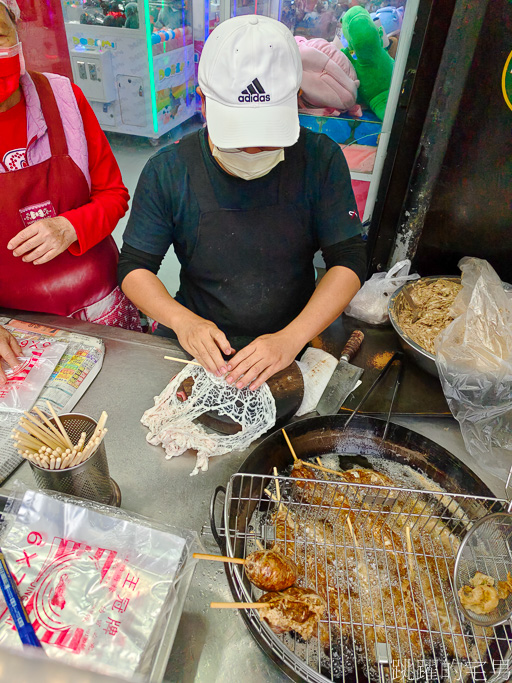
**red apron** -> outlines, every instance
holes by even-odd
[[[114,240],[109,236],[81,256],[74,256],[67,250],[49,262],[41,265],[23,262],[21,257],[15,257],[7,245],[10,239],[41,216],[57,216],[66,211],[80,207],[90,201],[90,190],[84,174],[68,154],[68,148],[62,122],[53,91],[46,76],[38,73],[30,73],[40,98],[43,115],[48,129],[51,157],[44,162],[18,170],[0,173],[0,306],[69,316],[78,310],[99,301],[112,292],[117,286],[116,276],[118,253]]]

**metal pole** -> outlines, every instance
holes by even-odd
[[[489,0],[457,0],[448,33],[420,141],[406,196],[403,204],[389,266],[405,258],[413,258],[416,252],[432,197],[450,139],[451,132],[457,116],[460,102],[478,41],[487,6]]]

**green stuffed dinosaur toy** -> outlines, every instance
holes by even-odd
[[[358,102],[367,105],[382,121],[384,117],[392,75],[394,61],[383,47],[381,31],[375,25],[368,11],[360,6],[353,6],[342,18],[342,30],[348,44],[348,48],[342,50],[349,59],[354,67],[360,83],[358,94]]]

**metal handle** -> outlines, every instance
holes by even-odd
[[[344,425],[344,429],[346,429],[348,425],[355,415],[359,410],[368,397],[373,391],[377,385],[384,377],[395,360],[399,359],[402,360],[404,354],[400,351],[395,352],[391,358],[379,374],[365,394],[354,409],[351,414],[348,418]],[[388,416],[388,423],[390,418],[390,413]]]
[[[222,486],[217,486],[212,496],[210,504],[210,527],[214,538],[223,554],[225,554],[225,543],[222,539],[217,529],[215,518],[215,506],[218,495],[221,492],[226,494],[226,488]]]
[[[357,330],[352,333],[347,342],[341,353],[340,360],[344,360],[350,362],[355,356],[359,350],[363,340],[364,340],[364,335],[362,331]]]
[[[385,441],[387,436],[388,431],[392,413],[396,397],[397,394],[402,381],[404,368],[403,358],[401,357],[397,359],[400,365],[397,375],[391,400],[388,413],[384,432],[381,441],[381,443]]]

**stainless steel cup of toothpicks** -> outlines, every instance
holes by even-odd
[[[104,441],[107,431],[106,427],[107,413],[103,412],[98,421],[86,415],[75,413],[57,415],[52,405],[47,401],[48,415],[35,407],[33,413],[25,412],[18,425],[13,431],[12,437],[21,456],[28,460],[39,488],[52,490],[105,504],[119,506],[121,501],[121,492],[116,482],[110,477]]]

